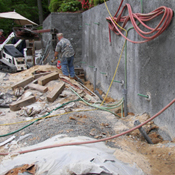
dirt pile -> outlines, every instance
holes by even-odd
[[[27,108],[34,110],[37,105],[38,110],[41,104],[41,111],[30,116],[23,113],[25,110],[24,108],[18,111],[12,111],[8,108],[0,108],[0,129],[1,131],[0,144],[12,136],[15,136],[14,140],[0,147],[0,153],[5,152],[18,150],[22,147],[39,143],[53,136],[60,134],[66,134],[71,137],[78,136],[86,136],[97,139],[106,138],[126,131],[134,127],[134,122],[138,119],[141,123],[150,118],[149,114],[145,113],[141,115],[136,115],[132,113],[126,117],[120,117],[109,112],[100,110],[88,105],[70,90],[70,86],[84,99],[91,104],[93,99],[98,104],[100,104],[100,100],[89,92],[83,91],[79,84],[74,80],[67,79],[65,82],[65,88],[58,98],[54,102],[50,103],[46,102],[46,93],[42,93],[35,90],[25,90],[25,93],[32,93],[37,97],[37,102],[33,108]],[[148,144],[138,129],[126,135],[106,141],[106,144],[110,147],[115,148],[115,154],[116,158],[124,162],[132,164],[135,163],[135,165],[142,169],[142,171],[149,175],[155,175],[175,174],[175,141],[164,141],[158,133],[159,127],[155,125],[153,121],[152,121],[143,126],[143,128],[151,139],[154,144]],[[8,74],[0,73],[1,79],[0,91],[6,93],[13,93],[11,86],[15,83],[32,75],[36,71],[57,71],[61,74],[60,70],[52,66],[35,66],[25,71],[14,74]],[[89,81],[85,82],[85,85],[90,91],[93,91],[93,85]],[[114,104],[115,100],[108,96],[106,103]],[[47,84],[50,90],[54,87],[55,82],[53,81]],[[116,109],[112,111],[117,114],[121,113],[121,109]],[[19,131],[10,135],[2,136],[17,130]],[[98,90],[101,95],[105,95],[102,91]],[[3,156],[0,156],[0,160],[2,160]],[[24,127],[26,128],[20,130],[19,129]],[[29,125],[28,128],[24,126]],[[78,86],[81,89],[77,89]]]

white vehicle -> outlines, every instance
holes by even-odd
[[[24,56],[23,55],[16,47],[19,45],[22,40],[20,40],[15,44],[7,44],[14,36],[15,38],[15,36],[14,32],[12,32],[5,41],[1,44],[0,45],[0,70],[2,70],[10,72],[15,72],[20,71],[28,69],[27,68]]]

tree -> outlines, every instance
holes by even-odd
[[[4,12],[15,11],[25,17],[33,21],[38,24],[42,24],[44,18],[46,18],[50,12],[49,13],[48,6],[49,1],[47,0],[26,0],[0,0],[0,13]],[[5,36],[8,36],[11,32],[13,27],[17,26],[13,21],[13,20],[4,19],[0,19],[0,28],[3,28]]]
[[[43,22],[43,10],[41,0],[37,0],[38,7],[39,13],[39,24],[42,24]]]

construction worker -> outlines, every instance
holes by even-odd
[[[0,44],[2,44],[6,39],[3,35],[3,29],[0,29]]]
[[[73,48],[69,40],[63,37],[63,33],[59,33],[58,32],[57,37],[59,41],[56,46],[54,56],[54,60],[56,60],[59,53],[60,55],[61,67],[63,75],[68,76],[69,78],[69,74],[71,79],[76,79],[75,75],[74,66],[73,61],[74,63],[74,55],[75,53]]]

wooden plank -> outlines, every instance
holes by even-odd
[[[27,86],[30,90],[31,89],[37,90],[43,93],[47,92],[48,88],[49,87],[42,86],[38,84],[36,84],[32,83]]]
[[[46,72],[44,73],[34,74],[34,78],[37,79],[42,76],[44,76],[50,74],[52,72]]]
[[[24,99],[14,102],[9,105],[11,110],[14,111],[20,110],[22,107],[27,106],[35,102],[36,102],[36,98],[33,96],[29,96],[31,97],[28,97]]]
[[[47,96],[47,100],[50,102],[51,102],[55,101],[64,89],[65,87],[65,83],[64,82],[60,82],[58,86],[59,87],[54,88]]]
[[[17,83],[16,83],[10,87],[14,90],[16,88],[20,87],[24,87],[25,86],[34,80],[34,76],[31,76],[27,78]]]
[[[43,86],[49,82],[50,81],[55,80],[59,78],[59,73],[55,72],[51,73],[47,75],[43,76],[39,78],[38,79],[38,84]]]

